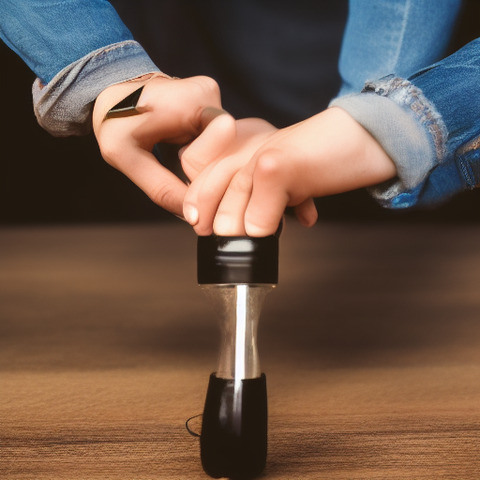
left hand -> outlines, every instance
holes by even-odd
[[[199,234],[207,234],[212,231],[220,235],[233,235],[268,236],[276,231],[287,206],[295,207],[296,214],[302,224],[309,226],[317,221],[317,212],[312,198],[330,195],[377,184],[392,178],[396,175],[395,165],[377,141],[345,111],[336,107],[332,107],[304,121],[279,130],[257,119],[246,119],[245,128],[237,121],[237,138],[218,160],[210,164],[192,183],[185,197],[184,210],[193,209],[197,212],[194,218],[187,218]],[[207,131],[193,142],[191,148],[201,139],[206,143]]]

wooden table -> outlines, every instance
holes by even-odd
[[[480,479],[480,226],[322,224],[308,231],[289,222],[281,238],[280,285],[267,298],[260,324],[260,353],[269,388],[269,457],[264,479]],[[189,228],[177,222],[158,225],[2,227],[0,240],[0,479],[83,479],[205,479],[199,460],[198,439],[186,433],[186,418],[201,413],[209,374],[215,367],[218,344],[217,321],[206,298],[196,284],[195,237]]]

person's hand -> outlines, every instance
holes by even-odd
[[[229,187],[231,180],[244,165],[248,163],[255,153],[278,129],[263,119],[255,118],[248,118],[235,121],[235,131],[228,131],[225,126],[223,138],[230,138],[230,142],[218,142],[216,137],[212,134],[213,130],[206,130],[195,140],[179,152],[182,166],[191,183],[185,196],[183,209],[184,217],[193,227],[198,235],[210,235],[213,231],[213,223],[222,195]],[[244,232],[236,231],[229,234],[241,234]]]
[[[367,131],[342,109],[333,107],[302,122],[276,131],[270,130],[261,134],[249,132],[259,140],[248,146],[248,137],[239,136],[232,146],[200,173],[190,186],[185,198],[184,211],[188,220],[199,234],[207,234],[212,231],[220,235],[237,235],[264,236],[272,234],[276,231],[287,206],[295,207],[297,218],[306,226],[312,225],[318,220],[313,198],[330,195],[377,184],[392,178],[397,174],[394,164],[380,145]],[[188,147],[194,150],[196,142],[209,143],[206,132]],[[195,215],[189,216],[187,211],[196,211]]]
[[[182,79],[175,79],[162,75],[148,75],[135,80],[108,87],[97,97],[93,112],[93,128],[103,159],[126,175],[158,205],[181,217],[183,200],[187,187],[177,176],[161,165],[152,153],[154,145],[161,142],[175,143],[181,145],[191,141],[204,129],[217,139],[216,144],[220,146],[231,141],[234,135],[235,127],[233,118],[221,110],[220,92],[217,83],[209,77],[201,76]],[[142,86],[144,87],[136,105],[135,114],[116,118],[107,118],[107,114],[112,107]]]

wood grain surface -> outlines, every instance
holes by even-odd
[[[387,225],[323,224],[307,231],[290,222],[281,237],[280,285],[268,296],[260,323],[260,354],[269,387],[269,453],[264,479],[480,479],[480,227],[472,225]],[[217,319],[196,283],[195,236],[184,224],[2,227],[0,237],[0,478],[8,480],[105,479],[139,480],[172,479],[206,479],[199,461],[199,441],[184,428],[186,419],[202,411],[209,373],[215,368],[218,345]]]

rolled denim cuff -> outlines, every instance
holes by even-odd
[[[37,77],[32,88],[34,111],[39,124],[52,135],[57,136],[84,135],[92,131],[91,119],[94,101],[97,97],[106,87],[129,80],[148,73],[160,72],[158,68],[143,49],[140,44],[132,40],[128,40],[109,45],[94,51],[69,65],[58,73],[47,85],[43,86]]]
[[[333,100],[329,105],[339,107],[345,110],[379,142],[395,164],[397,172],[397,178],[368,189],[370,193],[383,206],[389,208],[406,208],[414,206],[418,200],[419,187],[433,168],[444,160],[447,131],[440,115],[432,104],[425,98],[420,89],[406,80],[393,77],[387,77],[376,82],[367,83],[362,93],[344,96]]]

